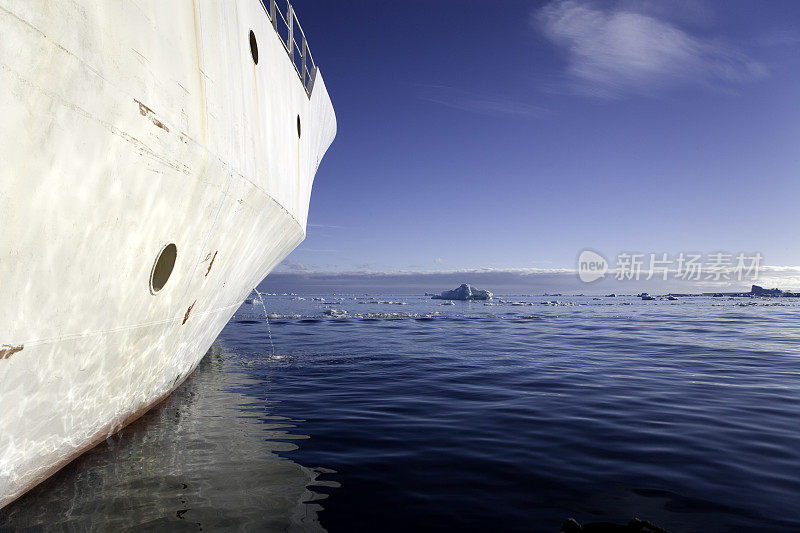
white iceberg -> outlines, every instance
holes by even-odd
[[[438,295],[432,296],[432,299],[454,300],[488,300],[492,299],[493,295],[491,292],[484,290],[474,288],[467,284],[463,284],[456,289],[449,291],[445,291]]]

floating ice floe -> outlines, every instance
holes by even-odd
[[[338,309],[328,309],[323,313],[326,315],[335,318],[346,317],[347,315],[347,311]]]
[[[417,319],[422,318],[426,319],[437,318],[440,316],[438,312],[423,313],[403,312],[393,312],[391,313],[356,313],[349,316],[353,318],[364,319],[393,319],[412,318]]]

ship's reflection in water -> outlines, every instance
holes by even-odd
[[[293,441],[308,438],[291,432],[298,429],[292,421],[271,413],[270,399],[243,394],[250,382],[215,344],[192,376],[165,401],[119,433],[85,454],[0,513],[0,529],[35,528],[118,530],[131,528],[162,531],[199,530],[322,530],[317,517],[319,496],[313,492],[314,485],[331,483],[316,480],[319,473],[274,453],[296,449]]]

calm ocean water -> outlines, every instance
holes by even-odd
[[[798,531],[800,523],[800,301],[707,298],[644,302],[636,298],[546,297],[507,296],[492,304],[457,302],[452,307],[423,297],[387,296],[265,296],[274,348],[273,354],[260,304],[243,304],[193,376],[164,403],[0,513],[0,529],[108,529],[293,531],[297,530],[370,531],[445,530],[557,531],[564,518],[625,523],[635,515],[671,531]]]

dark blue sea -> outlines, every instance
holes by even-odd
[[[305,294],[264,296],[270,326],[257,299],[241,307],[193,375],[165,402],[0,513],[0,529],[215,531],[558,531],[562,521],[627,523],[634,516],[671,531],[800,531],[800,303],[791,299],[693,298],[647,301],[632,297],[603,298],[506,295],[492,301],[448,304],[422,296]]]

